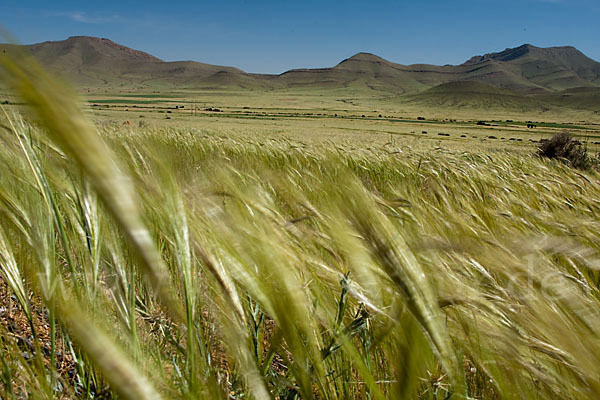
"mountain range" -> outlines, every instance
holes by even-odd
[[[62,41],[51,41],[30,45],[0,45],[0,51],[7,53],[25,50],[34,56],[48,69],[64,76],[80,87],[100,88],[105,87],[217,89],[245,89],[266,90],[311,89],[376,91],[391,95],[425,96],[430,93],[443,98],[444,93],[466,92],[492,94],[500,96],[527,95],[575,94],[600,99],[600,64],[573,47],[559,47],[541,48],[528,44],[498,52],[475,56],[462,64],[440,66],[423,64],[403,65],[394,63],[370,53],[359,53],[330,68],[310,69],[295,69],[276,75],[247,73],[234,67],[212,65],[193,61],[166,62],[145,52],[131,49],[104,38],[76,36]]]

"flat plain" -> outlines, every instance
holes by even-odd
[[[239,137],[283,138],[308,142],[351,142],[364,145],[394,143],[423,147],[447,147],[469,149],[480,147],[491,150],[510,149],[517,151],[534,151],[541,140],[550,138],[553,134],[566,130],[586,145],[592,153],[600,151],[600,115],[588,110],[576,110],[557,107],[551,110],[530,110],[508,109],[501,107],[475,107],[467,105],[440,105],[428,106],[418,102],[361,91],[340,93],[331,93],[322,90],[294,91],[231,90],[217,91],[139,92],[135,90],[120,90],[95,93],[83,92],[84,107],[92,118],[100,123],[142,127],[184,127]]]

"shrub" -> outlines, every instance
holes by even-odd
[[[552,159],[559,159],[575,168],[584,169],[588,168],[590,163],[590,158],[588,157],[587,150],[582,146],[581,142],[573,140],[572,136],[569,132],[563,131],[552,136],[550,140],[540,142],[538,153],[541,157],[546,157]]]

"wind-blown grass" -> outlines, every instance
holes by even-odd
[[[24,327],[1,326],[3,353],[2,398],[97,397],[116,394],[124,398],[557,398],[586,399],[600,396],[599,238],[600,187],[596,171],[578,172],[559,163],[507,153],[480,154],[438,151],[434,154],[388,149],[353,150],[341,145],[323,149],[276,139],[236,139],[184,130],[96,131],[64,90],[25,63],[7,64],[8,75],[37,118],[34,124],[6,111],[2,126],[0,161],[4,167],[0,180],[0,270],[3,281],[14,296],[32,334],[32,357],[22,355]],[[46,329],[52,339],[46,352]]]

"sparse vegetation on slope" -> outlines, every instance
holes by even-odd
[[[495,86],[473,81],[457,81],[439,85],[416,95],[406,97],[406,101],[415,102],[428,107],[443,107],[462,108],[474,110],[487,110],[491,109],[502,110],[517,110],[523,112],[544,109],[544,104],[535,97],[528,96]]]
[[[460,65],[447,65],[441,66],[421,64],[407,65],[396,64],[369,53],[359,53],[330,68],[310,69],[294,69],[278,75],[249,74],[232,67],[219,66],[190,61],[166,62],[141,51],[131,49],[106,39],[79,36],[60,41],[21,46],[40,60],[44,66],[81,86],[96,88],[155,88],[236,89],[286,90],[291,89],[317,89],[324,91],[335,89],[370,91],[381,94],[392,93],[398,95],[418,93],[435,86],[451,82],[472,81],[509,89],[523,94],[532,93],[542,94],[580,87],[599,87],[600,64],[571,47],[540,48],[528,45],[475,57]],[[0,50],[15,51],[17,46],[0,44]]]

